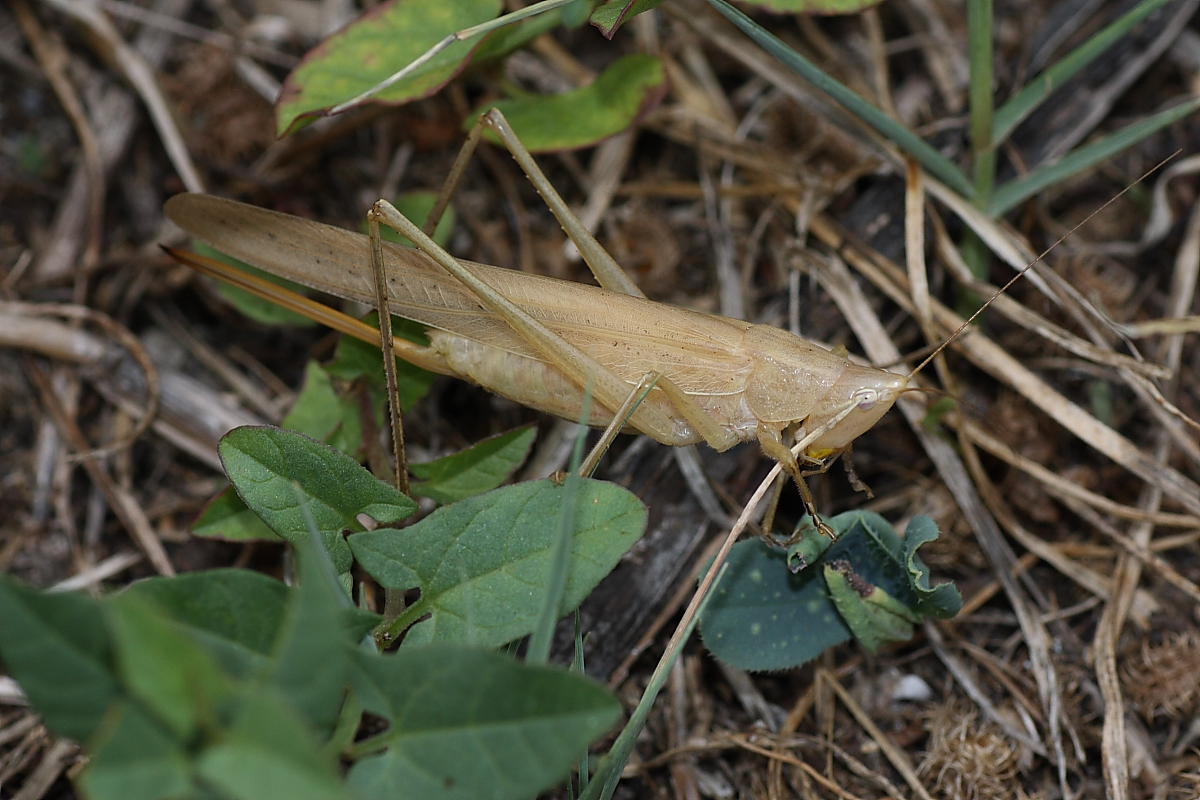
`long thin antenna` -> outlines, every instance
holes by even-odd
[[[909,374],[909,379],[919,373],[945,349],[965,332],[982,313],[1001,295],[1063,242],[1135,186],[1141,183],[1182,152],[1181,148],[1165,158],[1100,206],[1094,210],[1060,237],[1029,263],[1016,272],[1003,286],[998,289],[943,342],[935,349]]]

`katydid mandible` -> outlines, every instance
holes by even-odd
[[[816,464],[839,452],[880,420],[908,385],[911,377],[857,364],[813,342],[773,327],[646,300],[634,283],[574,217],[501,116],[493,110],[474,128],[453,173],[459,174],[484,125],[496,132],[522,167],[587,261],[600,288],[456,259],[385,201],[379,200],[368,214],[417,243],[416,249],[385,243],[382,249],[387,298],[392,313],[428,327],[429,346],[396,340],[395,354],[425,369],[464,379],[524,405],[568,419],[579,420],[586,390],[593,396],[589,425],[603,426],[648,377],[657,382],[625,426],[673,447],[702,442],[722,452],[743,441],[755,441],[796,480],[815,518],[801,468],[787,441],[808,438],[803,457]],[[277,275],[331,295],[369,304],[375,295],[369,266],[373,247],[366,235],[208,195],[182,194],[168,200],[166,215],[184,230],[229,255]],[[298,310],[347,333],[378,342],[378,331],[276,285],[237,275],[233,269],[193,254],[169,251],[183,262]]]

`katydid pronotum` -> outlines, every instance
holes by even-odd
[[[494,131],[513,155],[587,262],[600,288],[456,259],[386,201],[379,200],[368,214],[369,221],[385,223],[417,244],[416,249],[385,243],[343,229],[215,197],[185,193],[169,199],[165,212],[181,228],[228,254],[274,274],[337,297],[367,303],[376,296],[369,264],[380,258],[391,313],[428,326],[429,346],[395,339],[395,355],[428,370],[468,380],[522,404],[571,420],[579,420],[586,392],[592,397],[589,425],[608,425],[631,396],[654,384],[623,424],[669,446],[704,442],[720,452],[753,439],[796,480],[809,513],[823,531],[790,440],[797,442],[803,460],[818,470],[879,421],[909,384],[911,376],[863,366],[801,337],[773,327],[675,307],[646,299],[626,273],[574,216],[498,111],[492,110],[472,130],[441,194],[447,201],[485,127]],[[168,251],[186,264],[306,313],[318,321],[376,343],[379,331],[294,293],[195,254]],[[432,212],[424,230],[433,230],[444,201]]]

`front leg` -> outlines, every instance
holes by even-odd
[[[805,476],[790,448],[783,442],[781,430],[771,428],[761,422],[757,428],[757,438],[765,454],[777,462],[793,479],[800,493],[805,509],[820,532],[832,540],[837,540],[837,533],[821,517],[817,512],[814,499],[805,480]]]

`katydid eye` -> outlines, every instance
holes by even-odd
[[[868,388],[857,390],[851,397],[856,403],[859,410],[869,410],[875,405],[879,398],[879,394],[877,390]]]

